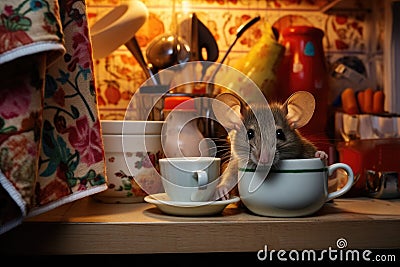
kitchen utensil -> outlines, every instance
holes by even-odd
[[[260,20],[260,16],[257,16],[255,17],[246,23],[240,26],[237,30],[236,36],[233,43],[231,44],[225,54],[220,63],[223,64],[223,63],[227,57],[233,47],[236,43],[237,41],[244,33],[246,31],[253,25]]]
[[[179,36],[172,33],[163,34],[154,38],[149,45],[146,50],[146,56],[148,61],[151,65],[153,72],[156,73],[161,69],[165,69],[174,65],[184,63],[189,61],[190,57],[190,48],[186,41]]]
[[[91,28],[91,33],[93,48],[93,57],[96,59],[106,57],[120,46],[125,45],[133,55],[143,70],[147,78],[151,78],[155,85],[159,83],[149,67],[145,61],[136,38],[135,34],[146,21],[147,21],[149,14],[147,7],[141,1],[132,1],[128,4],[121,4],[113,9],[94,24]]]
[[[190,46],[182,37],[177,34],[176,27],[177,26],[176,19],[175,4],[175,0],[173,0],[172,9],[172,20],[169,33],[165,33],[156,37],[151,41],[146,50],[146,54],[147,60],[151,65],[153,72],[156,73],[161,69],[165,69],[174,65],[184,63],[190,60]]]
[[[129,40],[129,41],[124,44],[133,55],[137,61],[144,72],[146,76],[147,79],[151,78],[154,84],[155,85],[160,84],[160,82],[157,78],[159,77],[154,76],[153,72],[146,62],[143,55],[137,40],[135,36]]]
[[[376,198],[389,199],[396,198],[400,198],[399,179],[399,173],[394,171],[386,171],[382,172],[380,171],[366,170],[366,189],[368,196]]]
[[[233,47],[236,43],[237,41],[244,33],[246,31],[257,22],[260,20],[260,16],[257,16],[255,17],[246,23],[240,26],[237,30],[236,36],[233,43],[230,45],[224,56],[220,62],[220,63],[216,68],[211,76],[209,80],[210,81],[209,83],[207,92],[210,94],[212,90],[212,81],[214,80],[215,76],[221,67],[223,63],[227,57]]]
[[[216,62],[219,56],[219,50],[218,45],[213,35],[209,29],[199,20],[196,13],[192,13],[190,17],[182,21],[179,26],[179,34],[183,39],[188,40],[190,47],[190,61],[205,61]],[[212,64],[202,64],[202,76],[200,80],[203,80],[205,74],[208,68]]]
[[[135,34],[147,20],[149,15],[147,7],[140,1],[129,1],[129,4],[122,4],[117,6],[104,16],[97,21],[90,29],[93,49],[93,56],[95,59],[102,58],[107,56],[119,47],[131,39]]]
[[[193,13],[191,18],[187,19],[181,23],[179,35],[180,34],[184,39],[189,40],[191,50],[191,54],[190,61],[203,61],[205,60],[214,62],[218,60],[219,54],[219,50],[218,45],[213,35],[209,29],[198,18],[196,13]],[[186,36],[185,33],[190,33],[190,36]]]

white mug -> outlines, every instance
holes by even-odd
[[[254,169],[239,168],[239,177],[238,188],[241,199],[243,203],[249,210],[258,215],[274,217],[298,217],[312,214],[319,210],[326,202],[342,195],[351,189],[354,179],[353,171],[349,165],[342,163],[337,163],[327,166],[324,161],[318,158],[310,159],[295,159],[281,160],[278,167],[270,170]],[[336,191],[332,192],[328,192],[328,179],[337,169],[344,169],[348,177],[347,182],[343,187]]]
[[[167,194],[171,201],[184,202],[204,202],[213,200],[215,193],[216,187],[219,181],[221,159],[214,157],[177,157],[173,158],[164,158],[159,160],[160,167],[160,171],[162,178],[162,183],[166,194]]]
[[[97,200],[104,203],[131,203],[144,202],[144,197],[150,194],[154,194],[162,192],[162,184],[159,172],[159,168],[158,159],[162,157],[161,130],[163,125],[163,121],[131,121],[109,120],[102,120],[101,122],[106,164],[106,172],[108,189],[92,196]]]

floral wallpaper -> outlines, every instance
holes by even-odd
[[[375,76],[377,71],[382,69],[382,41],[380,37],[383,29],[375,26],[379,23],[370,23],[373,18],[371,8],[375,8],[380,2],[354,0],[346,1],[344,8],[328,9],[336,1],[330,0],[268,0],[262,1],[240,0],[194,0],[190,1],[180,0],[142,0],[149,11],[149,18],[136,34],[139,43],[144,56],[148,45],[154,37],[172,30],[193,11],[211,32],[218,45],[220,56],[219,61],[236,37],[237,29],[244,23],[256,16],[261,16],[261,22],[266,22],[280,31],[291,25],[302,25],[313,26],[321,29],[325,32],[323,43],[327,62],[330,66],[336,61],[346,57],[357,58],[376,87],[382,86],[380,81]],[[125,47],[123,45],[107,57],[95,61],[95,71],[96,75],[100,114],[103,119],[123,119],[125,110],[132,96],[137,89],[146,79],[145,75],[133,56]],[[259,23],[253,26],[241,36],[224,63],[228,65],[234,65],[235,61],[244,56],[261,37],[264,33]],[[114,7],[124,2],[123,0],[88,0],[89,24],[93,24]],[[176,17],[177,25],[172,19]],[[340,90],[339,87],[332,90]]]

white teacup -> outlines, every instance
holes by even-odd
[[[295,159],[281,160],[278,168],[269,170],[240,168],[238,188],[241,199],[243,203],[249,210],[258,215],[274,217],[298,217],[312,214],[319,210],[326,202],[342,195],[349,191],[352,186],[354,179],[353,171],[349,165],[342,163],[337,163],[327,166],[320,158],[314,158],[310,159]],[[343,187],[336,191],[332,192],[328,192],[328,179],[337,169],[342,169],[346,171],[348,177],[347,182]]]
[[[215,193],[216,187],[219,181],[220,169],[220,165],[221,159],[213,157],[177,157],[173,158],[164,158],[159,160],[160,170],[162,178],[162,182],[165,192],[172,201],[183,202],[204,202],[213,200]]]

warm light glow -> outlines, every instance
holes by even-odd
[[[175,36],[171,35],[170,34],[167,38],[168,43],[169,42],[173,42],[175,38]]]
[[[191,4],[190,2],[192,1],[182,1],[181,8],[182,6],[182,13],[184,16],[185,17],[192,12]]]

